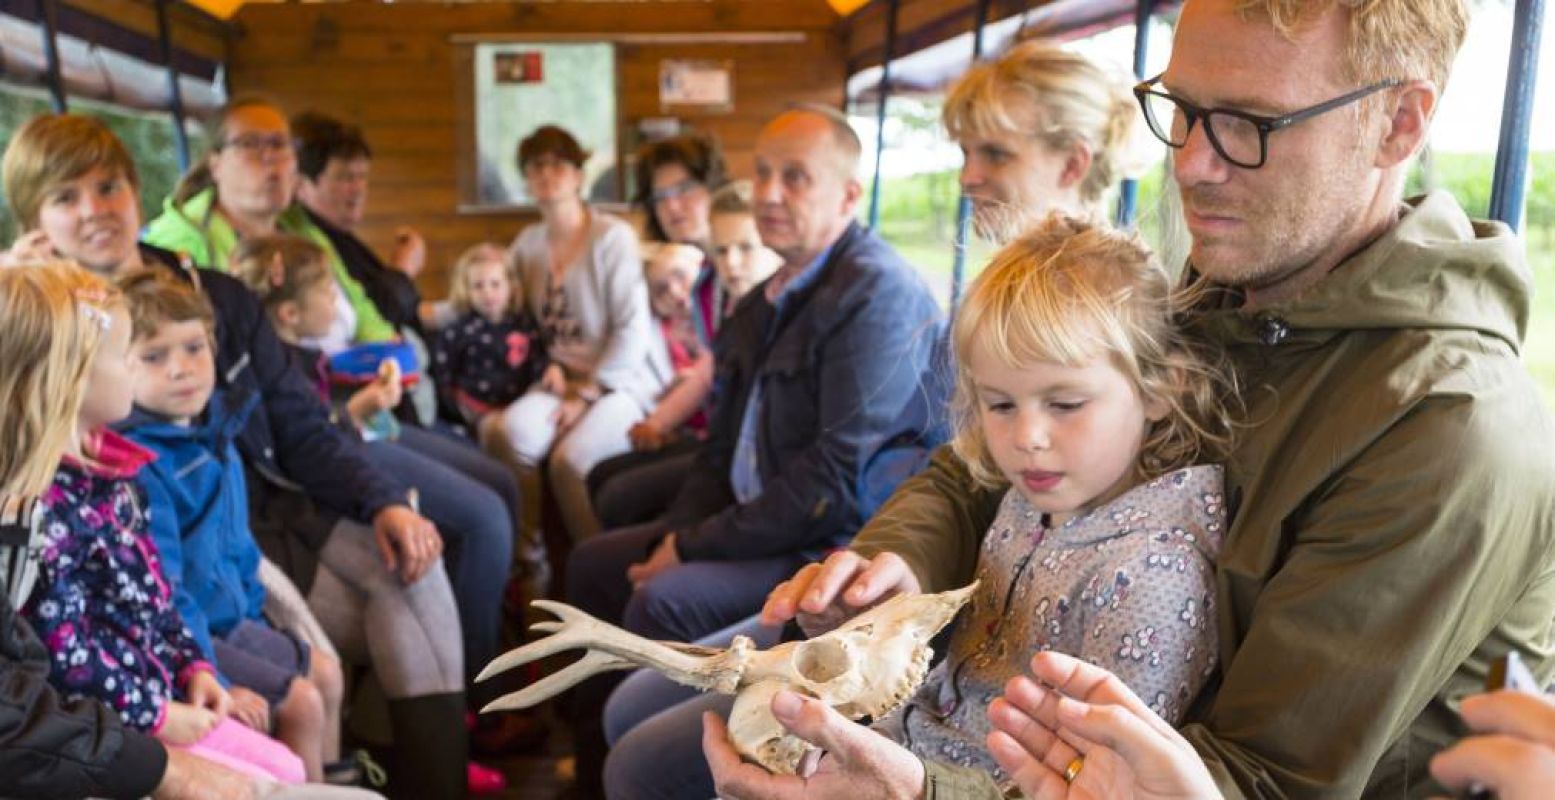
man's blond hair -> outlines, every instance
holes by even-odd
[[[1439,93],[1445,89],[1453,61],[1464,40],[1468,24],[1468,10],[1463,0],[1238,0],[1236,10],[1245,18],[1266,17],[1277,31],[1288,38],[1338,5],[1349,13],[1349,32],[1345,48],[1344,75],[1356,85],[1367,85],[1384,80],[1432,80]]]

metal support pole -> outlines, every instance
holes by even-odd
[[[958,200],[950,295],[950,314],[953,318],[960,301],[965,279],[966,251],[970,236],[973,205],[970,197],[962,190]],[[984,33],[991,0],[978,0],[973,31],[972,61],[974,65],[982,58],[984,51]]]
[[[1134,71],[1136,80],[1144,80],[1147,66],[1149,26],[1151,16],[1156,0],[1138,0],[1135,16],[1135,38]],[[1117,225],[1121,228],[1132,228],[1137,215],[1138,181],[1130,177],[1122,182],[1117,212]]]
[[[1514,230],[1521,229],[1527,180],[1529,153],[1529,130],[1532,118],[1544,6],[1543,0],[1518,0],[1515,6],[1514,21],[1500,133],[1494,171],[1489,213],[1491,218],[1504,222]]]
[[[47,81],[53,108],[56,113],[67,113],[68,107],[61,71],[60,59],[57,46],[57,12],[54,0],[36,0],[41,26],[42,40],[46,61]]]
[[[900,2],[896,0],[888,0],[888,4],[882,69],[878,97],[876,148],[869,217],[869,227],[875,230],[878,226],[880,207],[880,183],[887,101],[890,93],[891,63],[894,58],[897,32],[897,20]]]
[[[174,54],[171,41],[171,26],[169,22],[167,8],[169,0],[156,0],[155,4],[160,54],[167,72],[169,88],[169,109],[171,113],[180,173],[187,171],[190,161],[190,148],[185,123],[185,111],[182,98],[178,70],[174,62]]]

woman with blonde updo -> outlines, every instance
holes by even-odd
[[[1016,45],[999,58],[973,66],[949,91],[941,117],[947,131],[959,144],[965,156],[960,176],[961,189],[972,199],[977,233],[991,241],[1002,242],[1054,210],[1073,216],[1100,216],[1108,189],[1120,178],[1139,111],[1125,84],[1116,76],[1082,56],[1045,41],[1035,40]]]

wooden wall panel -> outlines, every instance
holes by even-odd
[[[461,213],[456,210],[461,149],[458,86],[467,86],[454,37],[462,35],[626,34],[760,32],[798,32],[803,41],[778,44],[738,44],[716,41],[669,45],[632,39],[618,44],[619,121],[626,127],[647,116],[661,116],[656,89],[661,58],[727,59],[734,62],[735,103],[727,114],[676,113],[685,121],[720,138],[734,175],[750,175],[752,142],[763,123],[794,101],[840,105],[845,77],[844,54],[838,19],[823,0],[606,0],[602,2],[247,4],[235,19],[242,33],[230,46],[230,82],[235,93],[258,92],[271,96],[289,110],[318,109],[362,126],[375,153],[368,213],[360,232],[368,243],[387,253],[396,226],[414,225],[429,239],[429,267],[420,284],[429,297],[446,292],[446,268],[464,247],[487,238],[506,244],[533,217],[517,212]]]

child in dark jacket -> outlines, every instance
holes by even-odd
[[[58,344],[50,348],[50,378],[37,387],[39,393],[73,393],[74,420],[18,419],[17,428],[58,427],[67,440],[64,456],[44,497],[45,517],[37,584],[23,611],[50,652],[51,680],[67,698],[90,697],[108,704],[128,726],[255,774],[297,782],[303,778],[300,762],[266,738],[226,721],[232,702],[212,666],[179,615],[161,570],[160,555],[147,530],[145,495],[133,478],[155,456],[105,427],[130,413],[135,379],[129,360],[130,322],[121,296],[99,278],[74,267],[26,268],[43,270],[31,299],[39,317],[57,311],[51,325],[21,323],[7,330],[7,337],[24,337],[44,328]],[[5,409],[26,418],[28,409]]]
[[[488,242],[468,248],[455,263],[450,283],[449,301],[459,315],[457,320],[443,328],[432,343],[432,372],[439,387],[444,407],[454,409],[470,430],[477,430],[480,418],[517,400],[539,377],[545,366],[544,348],[539,345],[537,325],[525,306],[523,291],[502,247]]]
[[[233,442],[257,406],[258,395],[227,395],[216,389],[213,352],[214,314],[206,298],[192,287],[157,272],[139,272],[119,281],[134,321],[131,355],[138,367],[134,414],[117,428],[157,457],[138,476],[148,497],[150,526],[179,610],[206,656],[214,661],[233,698],[233,714],[256,731],[270,731],[302,758],[310,782],[323,779],[323,764],[339,758],[340,664],[292,635],[269,626],[261,614],[265,596],[258,574],[261,553],[250,531],[246,484],[241,459]]]

